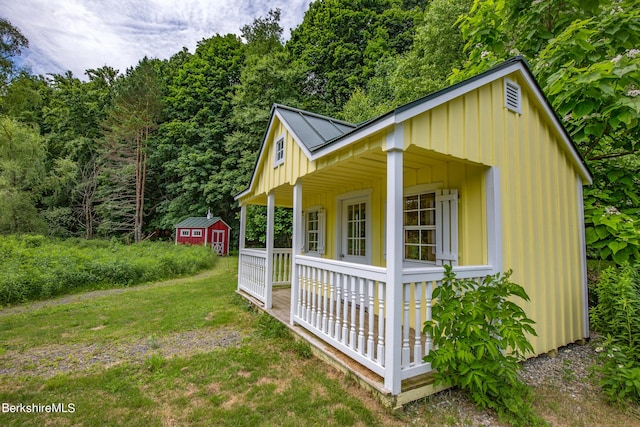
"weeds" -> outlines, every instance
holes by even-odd
[[[217,260],[209,249],[198,246],[185,246],[162,242],[145,242],[133,245],[125,245],[116,241],[84,240],[75,239],[63,240],[51,240],[41,236],[25,236],[0,236],[0,269],[3,273],[0,277],[0,305],[11,304],[23,302],[76,292],[80,290],[127,286],[194,273],[203,269],[212,267]]]

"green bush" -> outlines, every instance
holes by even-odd
[[[432,337],[434,348],[424,359],[435,369],[435,383],[459,387],[468,392],[472,401],[481,408],[493,408],[501,419],[515,426],[545,425],[544,421],[533,413],[531,406],[532,394],[527,385],[522,382],[518,374],[520,367],[519,363],[527,352],[534,352],[526,334],[537,335],[532,326],[533,322],[518,305],[510,300],[516,296],[528,302],[529,298],[522,287],[509,281],[511,272],[485,277],[480,284],[471,279],[457,279],[450,266],[445,266],[445,275],[442,284],[433,291],[432,320],[425,322],[423,331]]]
[[[194,273],[214,265],[216,258],[210,249],[200,246],[185,246],[164,242],[145,242],[137,244],[125,245],[117,241],[71,239],[63,240],[54,240],[41,236],[23,236],[0,236],[0,269],[3,273],[0,277],[0,305],[16,303],[70,293],[81,289],[104,288],[116,286],[127,286]]]
[[[590,310],[591,325],[594,330],[606,335],[597,349],[600,365],[595,369],[600,372],[602,377],[600,385],[611,403],[623,403],[628,400],[640,403],[640,274],[637,267],[633,267],[629,264],[625,264],[618,269],[611,267],[603,272],[598,283],[595,288],[598,304]]]

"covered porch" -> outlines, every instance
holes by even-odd
[[[259,277],[266,278],[266,250],[245,249],[240,252],[239,292],[257,306],[290,327],[297,336],[309,342],[315,350],[315,354],[340,370],[351,374],[364,386],[377,394],[386,405],[394,408],[443,389],[434,387],[430,365],[422,359],[432,348],[430,336],[422,332],[422,323],[431,318],[432,290],[442,282],[444,274],[443,267],[403,268],[400,299],[394,303],[388,300],[389,289],[386,269],[300,255],[293,257],[281,254],[290,252],[280,249],[271,257],[275,269],[269,279],[260,284]],[[480,266],[460,266],[453,268],[458,277],[480,279],[494,271],[490,265]],[[291,277],[298,277],[294,283],[283,280],[282,271],[287,270],[287,261],[292,271]]]

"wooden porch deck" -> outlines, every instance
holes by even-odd
[[[314,355],[345,374],[351,375],[361,387],[371,392],[384,405],[393,410],[398,409],[406,404],[445,389],[446,387],[432,385],[434,380],[430,373],[402,381],[402,392],[395,397],[384,388],[384,378],[383,378],[347,356],[302,327],[298,325],[292,326],[290,322],[291,286],[279,286],[272,289],[272,309],[265,309],[262,303],[244,292],[237,292],[259,309],[269,314],[280,321],[289,328],[296,338],[305,340],[310,344]]]

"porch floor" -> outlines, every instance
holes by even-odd
[[[401,408],[403,405],[445,389],[446,387],[432,385],[434,380],[431,373],[408,379],[402,381],[400,395],[392,396],[384,387],[384,378],[373,372],[317,337],[299,325],[292,326],[290,322],[290,311],[291,291],[290,286],[273,287],[272,296],[272,309],[265,309],[264,304],[251,296],[241,291],[236,291],[242,296],[259,309],[267,313],[280,321],[289,328],[297,339],[303,339],[311,345],[314,355],[345,374],[352,375],[360,386],[371,392],[380,400],[382,404],[394,410]]]

